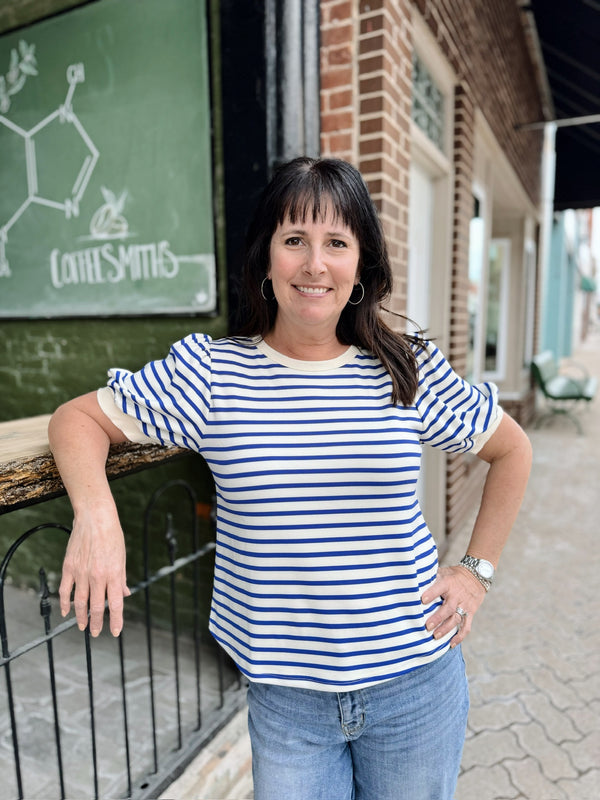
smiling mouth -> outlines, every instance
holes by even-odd
[[[330,289],[326,287],[316,287],[298,286],[293,287],[301,293],[304,294],[316,296],[321,295],[328,293]]]

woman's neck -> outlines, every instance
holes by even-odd
[[[321,335],[316,332],[312,333],[303,332],[297,335],[283,330],[276,325],[264,338],[264,341],[272,348],[283,355],[298,360],[305,360],[324,361],[334,359],[346,352],[348,345],[341,344],[335,334]]]

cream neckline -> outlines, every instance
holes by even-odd
[[[295,359],[287,356],[281,353],[270,346],[262,339],[254,339],[254,344],[259,352],[271,360],[281,365],[298,371],[311,372],[317,372],[337,369],[352,360],[359,352],[358,348],[352,345],[344,352],[339,356],[333,359],[325,360],[309,360]]]

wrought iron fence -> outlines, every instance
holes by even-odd
[[[146,509],[142,541],[143,574],[125,604],[125,628],[118,640],[103,632],[97,640],[78,630],[74,616],[52,625],[53,608],[58,606],[56,595],[57,574],[49,577],[43,564],[39,569],[39,617],[32,605],[32,595],[10,585],[9,568],[20,549],[52,534],[67,538],[71,530],[61,524],[49,523],[30,529],[13,543],[0,565],[0,665],[5,675],[6,697],[0,697],[0,777],[3,798],[132,798],[139,800],[158,796],[244,703],[243,681],[232,663],[214,643],[206,629],[206,581],[201,580],[202,571],[210,575],[214,541],[199,543],[195,494],[187,482],[172,480],[156,491]],[[151,569],[150,524],[157,507],[174,489],[185,495],[189,511],[188,537],[181,536],[169,510],[163,516],[167,563]],[[178,557],[186,538],[188,553]],[[41,633],[29,639],[36,623]]]

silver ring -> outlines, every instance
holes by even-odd
[[[463,608],[459,606],[459,607],[456,608],[456,612],[461,618],[461,623],[465,621],[466,617],[468,616],[468,612],[463,609]]]

